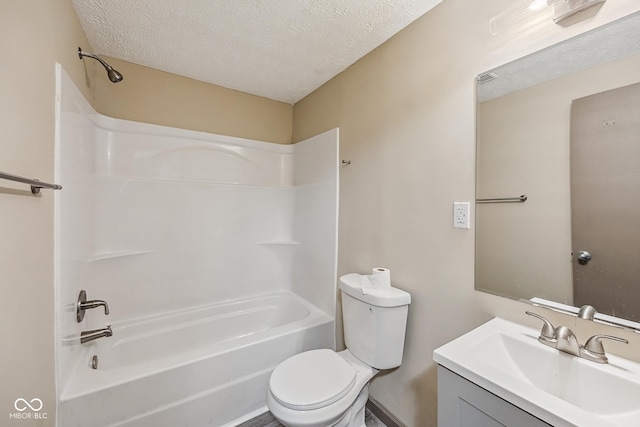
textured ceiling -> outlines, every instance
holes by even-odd
[[[135,0],[72,0],[91,47],[85,50],[245,92],[293,104],[339,73],[441,2],[443,0]]]

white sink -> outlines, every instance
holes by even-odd
[[[640,426],[640,364],[608,354],[610,364],[599,364],[566,354],[537,342],[539,331],[501,319],[496,318],[434,351],[434,360],[441,365],[554,426],[604,427],[617,426]],[[579,337],[581,344],[588,337]]]

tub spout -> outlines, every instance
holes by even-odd
[[[80,340],[82,344],[83,343],[89,342],[99,338],[106,337],[112,337],[113,333],[110,325],[105,328],[81,332],[81,336]]]

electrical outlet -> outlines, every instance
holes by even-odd
[[[470,202],[454,202],[453,217],[453,228],[469,229],[470,227],[469,213],[470,209]]]

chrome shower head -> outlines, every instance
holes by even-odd
[[[119,72],[113,68],[103,60],[96,55],[84,52],[79,46],[78,50],[78,54],[80,59],[84,57],[89,57],[95,59],[103,65],[107,72],[109,80],[114,83],[117,83],[123,80],[123,75]]]

